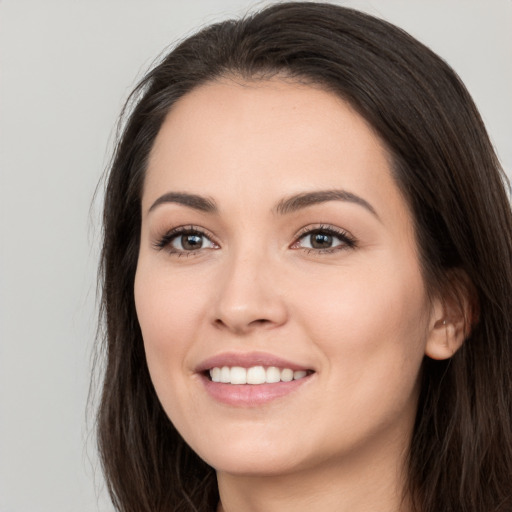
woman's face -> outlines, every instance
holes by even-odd
[[[143,192],[141,244],[135,283],[135,300],[151,377],[163,408],[188,444],[206,461],[221,472],[244,474],[278,474],[377,455],[392,456],[408,444],[417,404],[419,370],[434,321],[421,273],[411,214],[392,177],[387,150],[365,121],[344,102],[323,89],[276,80],[258,82],[216,81],[197,88],[176,103],[163,125],[151,153]]]

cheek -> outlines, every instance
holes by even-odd
[[[415,266],[400,265],[390,262],[386,268],[364,266],[364,273],[355,268],[345,269],[326,286],[320,288],[310,287],[307,294],[298,301],[310,306],[303,309],[304,324],[308,326],[309,335],[329,358],[331,365],[341,368],[345,379],[351,382],[362,381],[362,375],[368,376],[368,383],[397,371],[400,375],[409,374],[411,381],[416,379],[423,356],[428,329],[429,309],[420,270]]]
[[[198,336],[197,331],[202,310],[201,296],[194,287],[179,277],[179,273],[174,273],[171,278],[167,269],[140,261],[137,270],[134,287],[136,310],[142,333],[147,364],[153,385],[159,400],[168,416],[182,434],[190,435],[189,421],[185,419],[191,415],[195,417],[199,415],[188,379],[192,371],[187,361],[193,342]]]
[[[174,274],[172,281],[168,272],[164,272],[155,265],[145,265],[141,262],[137,270],[134,288],[136,310],[143,337],[147,361],[151,376],[158,393],[160,394],[160,387],[174,379],[173,375],[178,375],[173,369],[184,369],[186,356],[190,341],[194,337],[194,333],[198,326],[197,320],[201,306],[198,302],[199,294],[189,287],[181,285],[180,281]]]
[[[428,309],[420,273],[412,272],[399,279],[396,272],[385,273],[368,271],[360,274],[354,271],[335,282],[328,293],[308,294],[308,304],[314,304],[314,308],[304,309],[305,320],[304,325],[308,325],[309,335],[324,356],[326,370],[322,376],[328,388],[336,391],[336,400],[332,406],[332,423],[348,438],[386,426],[394,425],[403,420],[409,428],[416,409],[421,364],[423,360],[428,321]],[[346,411],[351,411],[348,420]],[[328,428],[320,425],[319,429]]]

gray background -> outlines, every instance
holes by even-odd
[[[87,0],[0,0],[0,389],[0,512],[77,512],[110,510],[94,450],[93,417],[86,409],[95,325],[95,274],[99,234],[99,202],[91,208],[93,192],[108,159],[116,117],[127,94],[155,58],[168,44],[190,33],[195,28],[267,3],[238,0]],[[400,25],[444,57],[461,75],[479,107],[506,170],[512,172],[512,0],[355,0],[338,3],[363,9]]]

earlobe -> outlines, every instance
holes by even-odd
[[[435,299],[432,308],[431,324],[424,353],[429,357],[436,360],[443,360],[452,357],[463,344],[469,335],[478,315],[476,292],[467,275],[461,271],[455,272],[451,275],[450,286],[445,291],[442,297]]]
[[[458,349],[462,346],[466,338],[466,330],[460,322],[447,319],[440,319],[435,322],[429,333],[425,350],[425,354],[432,359],[441,360],[447,359],[453,356]]]

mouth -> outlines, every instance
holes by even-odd
[[[270,354],[254,353],[225,353],[206,360],[196,368],[196,374],[200,376],[205,390],[214,401],[236,408],[251,408],[263,406],[277,399],[284,400],[288,396],[295,396],[298,390],[309,388],[309,384],[317,372],[311,368],[281,358]]]
[[[255,365],[250,367],[234,366],[216,366],[209,369],[204,372],[205,377],[212,382],[217,383],[237,385],[252,385],[275,384],[282,382],[289,382],[303,379],[314,373],[313,370],[296,370],[284,367]]]

